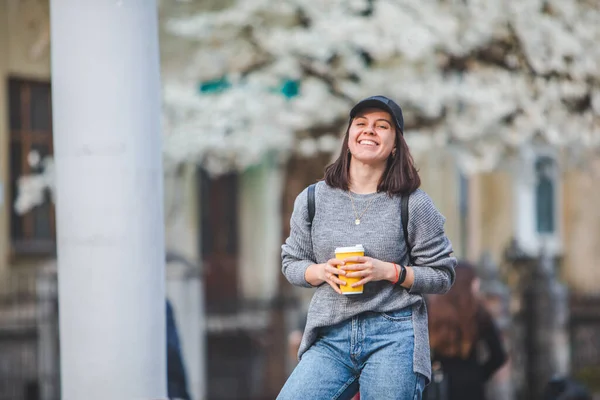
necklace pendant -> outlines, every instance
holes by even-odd
[[[356,219],[355,221],[355,225],[359,225],[361,221],[359,220],[361,219]]]

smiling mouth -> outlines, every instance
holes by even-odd
[[[375,142],[371,140],[363,139],[361,140],[360,140],[357,142],[361,145],[370,146],[378,146],[378,143]]]

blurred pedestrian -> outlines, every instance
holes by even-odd
[[[507,358],[498,329],[479,295],[479,283],[474,266],[464,261],[460,261],[455,269],[456,281],[448,293],[442,296],[434,295],[428,296],[429,329],[434,373],[433,382],[426,390],[424,398],[428,400],[483,400],[485,384],[502,365],[506,362]]]
[[[167,349],[167,389],[169,399],[176,400],[190,400],[187,384],[185,369],[182,356],[179,337],[173,309],[169,299],[166,303]]]
[[[419,188],[420,179],[403,136],[403,118],[401,109],[394,101],[382,96],[374,96],[355,105],[350,112],[350,119],[338,160],[326,168],[324,180],[314,185],[314,217],[309,211],[309,187],[296,198],[292,215],[290,236],[282,247],[283,273],[292,284],[303,287],[316,287],[308,312],[306,326],[298,354],[299,362],[280,392],[278,399],[351,399],[360,390],[363,399],[421,399],[423,389],[430,375],[430,361],[427,331],[427,313],[422,295],[428,293],[445,293],[454,281],[455,258],[451,256],[452,247],[444,231],[445,218],[438,212],[429,196]],[[342,261],[334,258],[335,248],[350,246],[361,243],[365,256],[353,256]],[[340,285],[347,290],[343,277],[360,279],[352,287],[364,285],[362,294],[343,295]],[[408,199],[408,220],[400,216],[404,200]],[[406,235],[402,222],[408,222]]]
[[[560,378],[554,378],[549,382],[544,391],[543,400],[592,400],[592,396],[588,390],[584,386],[569,378],[564,377]]]

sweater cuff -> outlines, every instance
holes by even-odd
[[[314,264],[314,262],[309,260],[304,260],[300,261],[297,261],[294,269],[292,274],[290,274],[290,282],[295,285],[302,287],[311,288],[315,287],[310,284],[310,283],[306,281],[305,275],[307,270],[309,266]]]
[[[443,294],[447,292],[452,285],[451,271],[447,271],[440,268],[421,266],[413,267],[414,282],[408,292],[412,294]]]
[[[412,267],[413,273],[413,283],[408,292],[412,294],[417,293],[423,293],[427,282],[426,278],[423,275],[422,271],[422,267]]]

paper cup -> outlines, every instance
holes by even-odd
[[[358,245],[347,247],[340,247],[335,249],[336,259],[343,260],[349,257],[358,256],[364,256],[364,249],[362,245],[358,243]],[[351,285],[361,280],[363,278],[349,278],[343,275],[339,275],[339,279],[346,282],[346,285],[340,285],[340,289],[344,295],[363,294],[363,285],[352,287]],[[358,264],[353,262],[349,262],[345,265]]]

